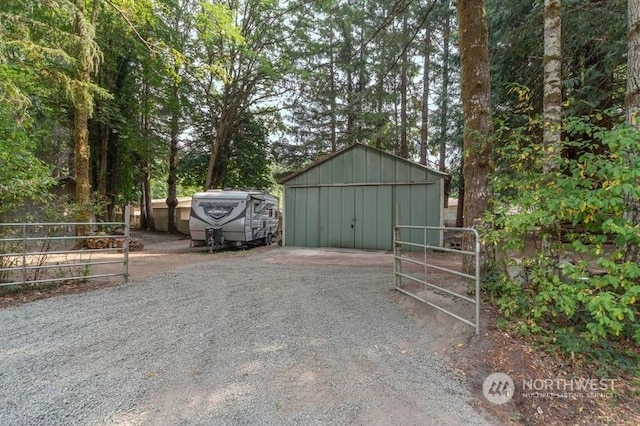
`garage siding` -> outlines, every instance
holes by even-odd
[[[284,245],[314,247],[337,247],[387,250],[392,248],[393,228],[395,212],[394,205],[400,204],[400,224],[442,226],[442,173],[360,144],[355,144],[284,180]],[[425,235],[420,231],[409,231],[402,237],[422,242]],[[439,241],[439,231],[431,231],[427,237],[429,241]]]

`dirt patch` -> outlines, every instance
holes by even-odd
[[[583,366],[568,356],[542,348],[539,343],[511,335],[496,327],[497,309],[486,303],[483,310],[483,326],[481,335],[471,338],[467,346],[453,348],[450,355],[453,365],[464,373],[473,395],[477,395],[476,402],[477,406],[508,424],[537,425],[584,425],[599,424],[640,425],[640,382],[626,374],[616,377],[603,377],[597,373],[597,366]],[[495,372],[507,373],[513,380],[515,387],[512,400],[502,405],[492,404],[483,397],[482,387],[487,376]]]
[[[129,280],[143,279],[151,276],[165,273],[178,267],[211,261],[213,256],[246,256],[250,253],[246,250],[228,250],[209,253],[207,248],[190,248],[190,238],[181,234],[171,234],[156,232],[133,231],[131,236],[143,244],[142,250],[129,252]],[[62,295],[79,293],[103,288],[116,286],[122,283],[124,279],[120,276],[89,280],[85,282],[72,282],[33,286],[33,285],[0,289],[0,308],[22,304],[41,299]],[[121,273],[123,264],[101,266],[100,273]],[[97,260],[110,260],[123,257],[121,254],[108,253],[106,254],[96,254],[91,257]],[[276,245],[268,247],[257,247],[252,249],[251,253],[258,253],[274,249]]]
[[[271,263],[275,263],[309,265],[337,265],[360,266],[385,266],[392,267],[393,263],[393,258],[388,252],[375,250],[368,251],[364,250],[353,250],[333,248],[312,249],[284,247],[272,254],[267,261]]]

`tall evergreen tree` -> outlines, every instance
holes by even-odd
[[[89,222],[91,218],[90,214],[92,209],[91,202],[90,169],[90,156],[88,126],[88,121],[93,112],[93,97],[90,89],[92,81],[92,74],[98,70],[101,53],[95,39],[95,30],[100,8],[100,0],[94,0],[89,3],[90,8],[87,7],[86,0],[76,0],[76,7],[74,19],[74,32],[77,37],[77,45],[75,52],[77,62],[74,77],[73,101],[74,125],[73,137],[74,141],[76,190],[75,201],[78,206],[76,218],[78,222]],[[88,225],[76,226],[76,235],[86,235],[89,231]]]
[[[461,58],[461,74],[462,98],[464,114],[464,165],[463,169],[464,183],[464,226],[475,226],[489,206],[490,199],[489,184],[490,175],[493,170],[491,136],[492,130],[490,103],[490,84],[488,38],[484,0],[459,1],[456,5],[459,25],[459,47]],[[471,241],[462,241],[466,248],[471,248]],[[468,262],[464,266],[469,271],[473,266]]]

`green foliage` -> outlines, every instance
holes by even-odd
[[[401,81],[403,72],[409,77],[405,92],[408,100],[406,128],[410,140],[419,140],[419,121],[422,104],[422,86],[420,77],[425,33],[429,35],[434,46],[441,44],[443,16],[452,10],[440,10],[439,19],[428,26],[426,22],[435,14],[427,15],[432,9],[417,2],[410,2],[400,8],[392,2],[376,0],[364,7],[360,4],[343,1],[319,2],[296,1],[291,9],[291,22],[295,28],[289,48],[292,57],[294,90],[288,100],[290,113],[285,116],[289,129],[285,138],[273,144],[278,156],[288,168],[295,169],[329,152],[357,141],[391,152],[396,152],[403,131],[399,113],[401,98]],[[441,73],[436,65],[443,60],[434,53],[432,57],[431,72],[434,79]],[[435,9],[446,9],[448,3],[436,2]],[[415,147],[410,142],[409,150],[412,155]],[[402,59],[405,51],[408,58]]]
[[[33,133],[33,128],[30,117],[26,114],[27,99],[20,95],[12,84],[0,81],[0,214],[22,206],[27,199],[43,199],[43,194],[53,183],[49,176],[49,168],[33,155],[34,144]]]
[[[604,345],[628,343],[640,344],[640,267],[639,262],[640,232],[637,211],[640,200],[640,156],[640,134],[632,128],[621,126],[611,131],[590,125],[588,119],[567,121],[565,149],[573,154],[562,159],[559,172],[542,174],[543,148],[528,136],[537,123],[518,129],[499,128],[497,133],[509,141],[498,150],[501,168],[494,181],[494,191],[498,194],[492,219],[493,229],[485,237],[496,253],[496,267],[501,274],[489,287],[505,316],[516,318],[521,331],[529,333],[552,333],[567,350],[574,350],[578,339],[591,348],[600,348]],[[589,140],[579,140],[577,135],[591,135]]]
[[[626,41],[626,26],[619,23],[626,21],[627,2],[622,0],[613,0],[605,2],[564,1],[562,5],[563,100],[573,100],[563,108],[569,116],[579,116],[588,114],[595,109],[603,110],[624,104],[624,81],[627,46]],[[515,0],[507,2],[496,0],[487,0],[486,5],[490,39],[492,104],[501,111],[515,108],[509,92],[514,83],[531,88],[532,105],[536,111],[542,111],[543,87],[543,16],[544,2],[524,0]]]
[[[221,179],[216,186],[234,188],[251,187],[259,189],[270,189],[274,183],[270,173],[271,159],[269,153],[269,147],[268,136],[264,124],[254,115],[247,113],[243,116],[233,139],[227,144],[218,161],[216,167],[222,170]],[[178,169],[178,180],[183,187],[190,188],[198,187],[201,191],[204,185],[209,158],[207,135],[205,132],[200,143],[192,145],[182,156]]]
[[[197,27],[201,41],[206,44],[218,42],[223,38],[230,42],[241,44],[244,42],[244,37],[234,21],[235,13],[229,6],[219,3],[211,3],[201,2],[202,11],[197,15]]]
[[[273,181],[270,176],[270,159],[268,153],[269,144],[268,141],[268,136],[262,124],[253,117],[251,119],[243,120],[233,144],[232,151],[228,157],[223,159],[226,172],[226,177],[224,186],[233,187],[253,187],[259,189],[268,189],[272,187]]]
[[[159,170],[158,168],[155,172],[150,185],[152,199],[166,199],[168,194],[167,187],[167,178],[168,174],[166,170]],[[176,196],[179,198],[192,196],[194,193],[202,190],[202,186],[178,184],[176,186]]]

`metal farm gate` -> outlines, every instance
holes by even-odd
[[[125,208],[124,222],[60,223],[0,223],[0,287],[30,284],[42,284],[121,276],[124,283],[128,278],[128,265],[130,236],[129,207]],[[86,226],[95,231],[91,235],[83,236],[75,236],[75,226]],[[108,231],[119,229],[117,235]]]
[[[461,228],[397,225],[394,228],[394,289],[443,312],[475,328],[475,333],[479,335],[480,327],[480,245],[478,232],[472,228]],[[472,275],[451,267],[452,259],[461,266],[464,256],[473,257],[476,272]],[[464,233],[471,233],[474,238],[474,251],[466,251],[458,248]],[[475,315],[474,321],[462,316],[468,311],[454,302],[460,300],[474,305]],[[434,240],[428,238],[434,231],[438,231],[440,237]],[[468,296],[470,288],[473,288],[473,297]],[[469,286],[472,281],[473,287]]]

